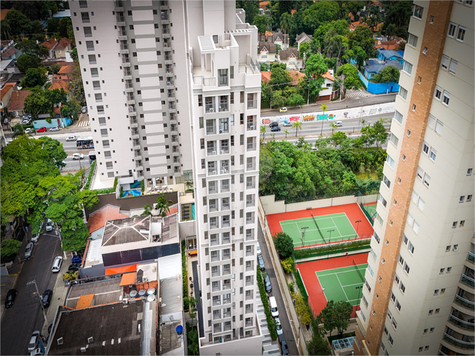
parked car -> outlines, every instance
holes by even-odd
[[[278,126],[273,126],[275,127],[271,127],[271,131],[274,132],[282,131],[280,130],[282,129]]]
[[[279,112],[284,113],[282,112],[287,112],[287,108],[285,107],[283,107],[279,109]]]
[[[259,243],[257,243],[257,247],[256,248],[258,256],[259,255],[261,254],[261,249]]]
[[[274,127],[279,126],[279,123],[277,122],[271,122],[269,125],[269,127],[272,127],[270,128]]]
[[[26,128],[25,131],[25,133],[30,134],[28,133],[33,133],[36,131],[32,128]]]
[[[74,263],[81,264],[82,260],[82,258],[78,255],[74,255],[72,259],[72,263]]]
[[[79,270],[79,267],[75,264],[71,264],[68,268],[68,272],[75,272]]]
[[[276,331],[278,335],[282,335],[283,334],[283,330],[281,325],[279,317],[274,319],[276,323]]]
[[[29,242],[26,246],[25,251],[25,259],[30,259],[32,254],[33,246],[34,246],[33,242]]]
[[[39,128],[36,132],[40,133],[43,132],[47,132],[47,131],[46,127],[43,127]]]
[[[289,355],[289,351],[288,346],[286,341],[282,341],[281,343],[282,355]]]
[[[36,243],[37,243],[40,237],[40,233],[36,233],[38,234],[32,234],[31,242]]]
[[[74,135],[70,135],[66,140],[67,141],[76,141],[77,139],[78,138]]]
[[[87,106],[83,106],[81,112],[82,113],[84,114],[87,113]]]
[[[28,351],[30,352],[34,351],[38,343],[40,336],[40,331],[34,331],[32,334],[32,335],[28,344]]]
[[[270,279],[271,278],[267,275],[264,280],[265,288],[265,289],[267,293],[271,293],[272,291],[272,287]]]
[[[291,127],[292,126],[292,122],[289,121],[285,121],[283,124],[284,127]]]
[[[80,153],[74,153],[72,157],[73,157],[73,160],[80,160],[84,159],[84,154]]]
[[[30,356],[38,356],[43,355],[43,351],[42,353],[41,348],[36,348],[35,350],[31,351]]]
[[[262,255],[258,255],[257,257],[258,261],[258,264],[261,271],[264,271],[265,269],[264,259],[263,259]]]
[[[51,131],[59,131],[60,130],[58,126],[53,126],[55,127],[51,127],[50,130]]]
[[[5,308],[9,308],[13,306],[14,302],[15,299],[17,295],[17,291],[14,289],[10,289],[7,293],[5,303]]]
[[[42,299],[42,303],[44,308],[48,308],[52,299],[53,291],[49,289],[47,289],[43,294]]]
[[[31,120],[27,118],[23,118],[21,122],[21,124],[26,125],[30,124],[31,122]]]
[[[51,232],[53,230],[54,224],[52,220],[51,219],[47,219],[49,220],[47,221],[45,231],[47,232]]]
[[[60,256],[56,256],[53,262],[52,268],[52,272],[54,273],[58,273],[60,270],[62,263],[62,257]]]

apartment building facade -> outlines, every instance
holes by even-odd
[[[258,182],[259,176],[260,69],[257,65],[257,27],[246,24],[244,10],[236,10],[234,1],[166,1],[136,0],[114,1],[69,1],[98,162],[99,177],[104,180],[122,176],[132,176],[137,179],[150,179],[167,184],[193,180],[195,189],[196,228],[202,313],[200,340],[200,354],[260,354],[262,350],[262,334],[257,317],[256,300],[258,292],[256,279]]]
[[[401,88],[395,104],[395,115],[392,124],[378,206],[360,311],[358,312],[355,348],[357,354],[380,355],[464,355],[474,354],[474,309],[475,305],[474,284],[474,102],[474,10],[472,1],[416,1],[414,6],[399,84]]]

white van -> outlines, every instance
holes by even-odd
[[[58,273],[60,270],[62,264],[62,260],[63,260],[61,256],[56,256],[53,262],[52,268],[52,272],[54,273]]]
[[[269,299],[269,301],[271,312],[272,317],[276,318],[277,316],[278,318],[279,314],[275,297],[273,296],[272,295]]]

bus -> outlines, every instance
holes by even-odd
[[[89,154],[89,160],[92,161],[96,160],[96,155],[95,151],[90,151]]]
[[[93,137],[88,137],[84,138],[78,138],[76,142],[78,150],[79,149],[87,149],[94,148],[94,142],[92,138]]]

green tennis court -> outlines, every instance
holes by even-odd
[[[292,220],[280,221],[280,224],[283,232],[288,234],[292,239],[294,243],[294,246],[306,246],[337,241],[345,240],[353,238],[357,238],[357,234],[345,213],[337,213],[328,215],[318,216]]]
[[[342,301],[348,301],[352,306],[359,305],[362,294],[362,290],[361,289],[364,283],[364,276],[367,265],[367,264],[345,267],[322,271],[317,271],[316,274],[327,300]]]

